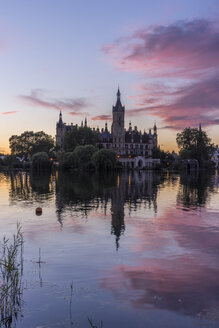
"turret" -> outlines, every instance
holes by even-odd
[[[154,134],[157,134],[157,130],[156,123],[154,123],[154,128],[153,126]]]
[[[122,148],[124,148],[125,136],[124,124],[125,114],[125,108],[126,107],[122,106],[121,99],[120,100],[121,94],[119,89],[118,87],[117,96],[117,100],[115,106],[112,107],[112,114],[113,118],[112,127],[113,145],[114,149],[118,149],[118,153],[121,154],[123,154],[125,150]]]
[[[129,123],[129,131],[133,131],[132,130],[131,120]]]
[[[107,121],[105,124],[105,132],[108,132]]]

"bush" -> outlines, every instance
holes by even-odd
[[[105,149],[101,149],[93,154],[92,159],[92,161],[96,170],[99,171],[107,171],[114,170],[116,167],[117,161],[116,157],[116,153],[114,151]]]
[[[74,156],[77,163],[77,167],[80,169],[89,169],[93,168],[92,157],[94,153],[98,151],[97,150],[93,145],[87,145],[85,146],[80,146],[76,147],[73,153]]]
[[[11,155],[6,155],[2,161],[2,163],[3,165],[8,167],[11,168],[22,168],[23,166],[21,162],[15,157],[17,156]]]
[[[57,153],[57,159],[59,162],[61,168],[64,169],[76,168],[78,164],[77,161],[75,154],[73,154],[73,152],[61,152]]]
[[[45,152],[41,152],[34,154],[32,157],[32,168],[35,170],[41,171],[44,170],[49,170],[51,167],[52,163],[49,158],[48,154]]]

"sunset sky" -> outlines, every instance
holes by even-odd
[[[0,0],[0,67],[1,71],[0,88],[1,92],[0,103],[0,152],[9,152],[8,140],[11,135],[18,134],[28,130],[38,131],[42,130],[54,136],[59,109],[63,111],[63,120],[67,123],[79,123],[86,117],[90,126],[103,127],[106,120],[111,124],[110,117],[119,84],[122,95],[122,101],[126,108],[126,128],[130,119],[139,129],[148,130],[157,121],[159,143],[164,150],[177,150],[175,142],[176,133],[187,126],[196,127],[201,123],[215,144],[219,143],[219,0],[111,0],[32,0],[6,1]]]

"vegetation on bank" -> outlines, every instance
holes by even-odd
[[[102,149],[100,150],[91,145],[87,145],[85,146],[79,146],[75,148],[73,152],[59,152],[57,155],[57,159],[59,163],[60,168],[65,169],[73,169],[90,170],[105,171],[114,170],[117,166],[117,162],[116,153],[111,150]]]
[[[200,168],[210,168],[213,166],[213,162],[211,162],[211,158],[215,149],[214,144],[212,144],[210,139],[205,131],[200,128],[199,129],[195,128],[186,128],[181,132],[177,134],[176,140],[179,150],[179,160],[189,159],[193,159],[198,160]]]
[[[7,327],[12,327],[17,318],[21,311],[23,286],[22,282],[23,268],[23,237],[20,225],[17,225],[17,233],[13,236],[13,240],[11,242],[9,239],[3,238],[3,242],[1,243],[0,256],[0,303],[1,305],[0,310],[0,326]]]
[[[27,131],[19,135],[14,135],[10,137],[9,141],[9,145],[11,150],[11,154],[15,156],[22,157],[27,160],[31,158],[34,154],[40,152],[44,152],[49,153],[50,150],[55,147],[55,143],[53,138],[49,135],[42,131],[34,133],[33,131]]]
[[[80,146],[91,145],[96,146],[96,145],[98,141],[98,136],[97,132],[88,127],[73,127],[70,131],[65,133],[63,140],[63,147],[65,152],[73,152],[76,147]]]
[[[90,128],[84,127],[74,128],[70,131],[66,133],[63,139],[63,150],[59,151],[55,146],[53,138],[42,131],[38,132],[27,131],[18,136],[14,134],[9,140],[11,151],[11,155],[4,156],[0,157],[0,168],[11,169],[22,169],[31,168],[38,171],[50,170],[53,164],[61,169],[72,169],[104,171],[109,171],[122,166],[117,159],[116,153],[109,149],[99,149],[96,147],[98,139],[98,133]],[[207,134],[207,133],[200,128],[186,128],[177,135],[176,140],[179,150],[179,154],[166,152],[158,147],[152,150],[152,158],[160,159],[160,163],[153,167],[155,169],[169,168],[175,170],[180,170],[182,160],[189,159],[194,159],[198,161],[201,168],[212,168],[216,165],[211,161],[215,148]]]

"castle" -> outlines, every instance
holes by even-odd
[[[157,147],[157,128],[155,123],[152,132],[150,128],[148,133],[139,131],[136,125],[133,129],[130,121],[129,127],[126,131],[124,124],[125,120],[125,108],[121,102],[121,94],[118,88],[117,95],[116,105],[112,107],[112,120],[111,133],[108,129],[106,122],[105,129],[99,130],[99,128],[93,130],[98,133],[98,147],[101,148],[111,149],[115,151],[120,162],[126,167],[130,167],[134,168],[139,167],[149,167],[159,163],[159,159],[152,159],[152,150]],[[78,126],[76,125],[66,125],[62,120],[62,113],[60,112],[59,120],[56,126],[56,144],[61,150],[63,146],[63,138],[65,133]],[[82,121],[81,126],[87,127],[87,120],[85,119],[84,125]]]

